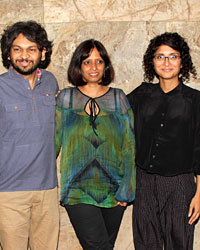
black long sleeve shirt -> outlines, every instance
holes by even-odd
[[[177,87],[168,93],[164,93],[158,84],[146,83],[144,82],[127,96],[134,112],[135,120],[136,150],[136,165],[148,172],[166,176],[172,176],[180,174],[193,172],[198,175],[200,174],[200,91],[191,88],[185,85],[181,82]]]

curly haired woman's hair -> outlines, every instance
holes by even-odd
[[[179,51],[181,58],[181,62],[182,66],[180,71],[179,76],[183,81],[189,81],[190,77],[190,73],[192,74],[195,79],[197,74],[195,68],[193,65],[192,59],[190,55],[190,50],[188,45],[184,39],[185,38],[181,37],[178,33],[172,33],[166,32],[162,34],[157,36],[151,40],[149,45],[145,53],[143,58],[144,80],[151,81],[149,82],[153,81],[153,80],[155,76],[159,79],[159,77],[155,71],[154,68],[154,61],[153,63],[155,53],[160,46],[162,45],[166,45],[177,51]]]
[[[98,41],[93,39],[89,39],[84,41],[77,47],[72,56],[70,64],[68,70],[68,81],[74,85],[75,86],[82,86],[88,84],[82,79],[81,65],[84,60],[90,56],[92,50],[95,48],[97,49],[104,62],[105,66],[104,73],[102,78],[101,85],[108,85],[113,81],[114,77],[114,70],[111,62],[107,52],[105,48],[102,43]]]
[[[12,25],[13,26],[9,26],[5,29],[3,34],[1,38],[1,42],[2,60],[4,67],[9,68],[11,64],[11,61],[7,58],[11,56],[10,55],[11,48],[13,41],[17,38],[19,34],[23,34],[29,41],[37,43],[39,46],[39,50],[42,51],[45,47],[46,51],[45,56],[45,60],[40,62],[39,66],[37,67],[45,69],[49,65],[52,52],[52,42],[48,40],[47,34],[44,28],[39,24],[34,21],[29,21],[25,22],[18,22]]]

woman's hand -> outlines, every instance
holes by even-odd
[[[118,202],[117,204],[121,206],[126,207],[127,206],[127,202]]]
[[[189,224],[192,224],[199,218],[200,214],[200,194],[197,193],[193,198],[190,205],[188,217],[190,217]]]
[[[55,97],[59,96],[57,95],[62,91],[59,89],[55,96]]]
[[[196,193],[193,198],[190,204],[189,210],[188,217],[190,217],[189,224],[192,224],[199,218],[200,214],[200,175],[197,175],[196,180],[197,190],[196,188]]]

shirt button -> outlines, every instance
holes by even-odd
[[[156,143],[156,147],[159,147],[159,145],[160,144]]]
[[[161,113],[161,116],[164,116],[165,114],[166,113]]]
[[[154,166],[152,164],[148,166],[151,168]]]
[[[165,125],[162,123],[159,125],[162,127]]]
[[[18,110],[18,106],[15,106],[14,109],[17,110]]]
[[[154,160],[156,156],[154,155],[152,155],[152,157]]]
[[[35,100],[35,97],[32,97],[32,100]]]
[[[35,111],[38,109],[34,106],[33,109]]]

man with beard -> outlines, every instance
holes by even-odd
[[[54,143],[54,125],[55,103],[55,96],[58,90],[57,82],[54,76],[49,72],[44,69],[49,65],[52,52],[52,43],[48,39],[46,31],[37,23],[33,21],[26,22],[18,22],[4,30],[1,40],[2,60],[4,66],[9,70],[0,76],[0,184],[0,244],[3,250],[27,250],[28,243],[32,250],[56,250],[57,246],[59,226],[59,215],[57,195],[57,186],[56,163]]]

